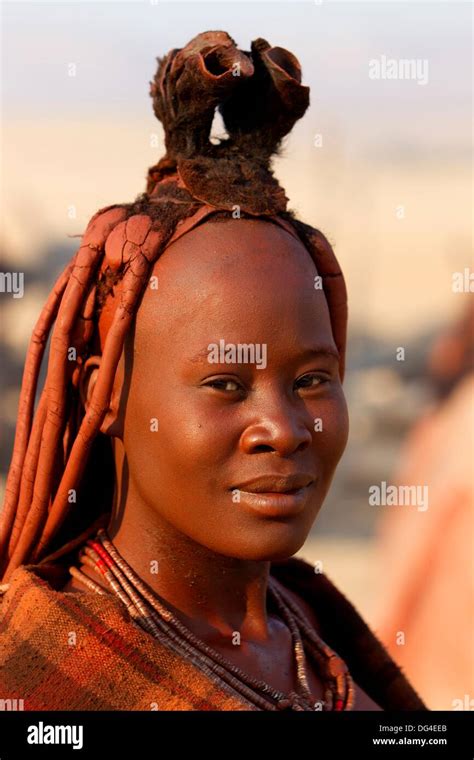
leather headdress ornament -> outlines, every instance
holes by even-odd
[[[252,42],[250,52],[240,51],[227,33],[216,31],[201,33],[182,49],[174,49],[161,59],[150,89],[155,114],[164,126],[166,155],[148,171],[147,192],[151,201],[159,202],[162,189],[168,183],[174,183],[202,204],[194,214],[180,221],[167,245],[172,243],[220,210],[234,211],[237,207],[246,214],[275,223],[302,242],[293,225],[278,215],[286,210],[288,199],[268,165],[280,142],[309,106],[309,88],[301,84],[301,66],[293,54],[260,38]],[[308,228],[313,238],[309,251],[323,280],[335,341],[341,356],[340,373],[343,378],[347,315],[346,290],[343,276],[330,245],[319,231]],[[143,214],[123,219],[107,237],[101,272],[109,268],[114,271],[132,264],[138,248],[150,260],[155,259],[151,251],[160,245],[162,238],[159,230],[153,229],[151,218]],[[102,309],[99,321],[99,340],[102,349],[123,289],[119,279]],[[211,143],[209,138],[216,108],[221,115],[229,137],[218,144]]]

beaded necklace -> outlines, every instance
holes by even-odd
[[[354,702],[354,686],[346,664],[318,635],[280,585],[270,576],[268,584],[269,595],[291,632],[298,684],[297,690],[287,694],[246,673],[192,633],[136,574],[119,553],[104,529],[100,529],[94,539],[89,539],[80,551],[79,559],[107,581],[113,594],[121,600],[136,623],[157,639],[161,639],[212,677],[216,677],[256,707],[263,710],[293,710],[297,711],[332,710],[351,710]],[[316,666],[324,684],[324,701],[315,703],[309,688],[305,658],[305,654],[309,655]],[[91,579],[78,568],[71,565],[69,573],[97,594],[108,594],[106,590]]]

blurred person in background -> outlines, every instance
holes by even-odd
[[[436,339],[428,358],[427,372],[434,390],[434,403],[415,425],[405,444],[394,483],[428,486],[429,502],[427,511],[419,511],[408,506],[396,506],[386,511],[379,526],[380,559],[383,566],[376,625],[379,636],[410,678],[431,709],[456,710],[474,710],[473,659],[474,578],[472,555],[473,523],[473,485],[474,375],[473,371],[474,309],[471,300],[459,319]]]

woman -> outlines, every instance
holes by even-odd
[[[149,170],[147,191],[133,202],[101,209],[90,221],[74,259],[59,278],[37,324],[27,358],[0,537],[3,578],[0,631],[1,695],[24,700],[25,709],[289,710],[424,709],[423,703],[354,609],[329,580],[294,555],[303,544],[320,509],[347,440],[347,413],[342,388],[347,312],[344,280],[330,245],[321,233],[296,219],[270,168],[270,159],[310,101],[295,56],[258,38],[249,52],[240,51],[225,32],[205,32],[161,59],[151,90],[155,112],[165,128],[166,156]],[[48,373],[35,413],[33,407],[39,366],[53,322]],[[216,107],[220,111],[229,136],[215,145],[208,139]]]

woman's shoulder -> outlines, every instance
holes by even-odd
[[[104,702],[97,699],[93,689],[83,682],[83,675],[88,672],[89,663],[94,659],[96,672],[100,672],[100,659],[107,654],[103,644],[106,631],[120,624],[120,611],[108,604],[101,608],[101,600],[93,594],[63,593],[62,588],[64,577],[63,568],[50,565],[24,565],[17,568],[0,590],[0,693],[25,698],[25,709],[79,709],[71,706],[76,701],[84,709],[103,709]]]
[[[361,697],[368,700],[366,709],[377,709],[369,705],[374,704],[384,710],[426,710],[426,707],[401,670],[352,604],[327,576],[301,557],[293,557],[287,560],[271,563],[271,574],[284,588],[289,597],[303,612],[307,620],[322,639],[344,659],[355,682],[359,688]]]
[[[323,638],[321,624],[314,608],[305,598],[301,593],[297,593],[292,589],[285,586],[284,589],[286,595],[303,614],[311,628],[313,628],[320,637]],[[382,710],[381,706],[374,701],[357,683],[354,683],[355,691],[355,708],[353,709],[372,711]]]
[[[0,598],[0,695],[6,699],[23,698],[25,710],[247,710],[250,704],[213,677],[208,668],[184,657],[168,637],[153,638],[133,621],[121,602],[111,595],[99,595],[93,592],[64,592],[62,568],[39,566],[20,566],[11,576]]]

